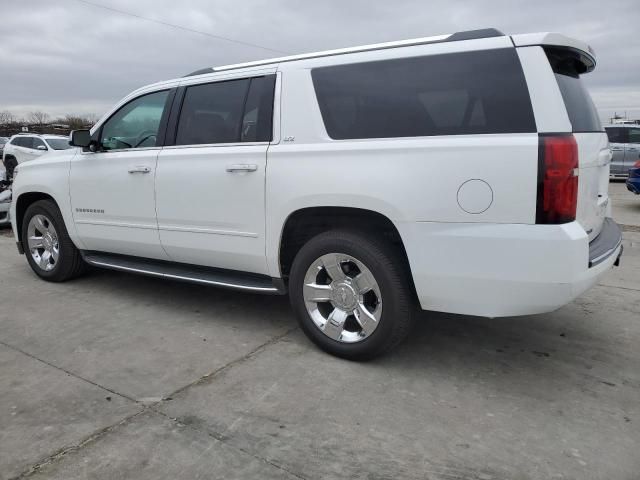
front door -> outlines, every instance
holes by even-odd
[[[77,232],[85,249],[166,260],[166,255],[160,245],[156,219],[154,189],[154,181],[158,154],[160,150],[159,132],[169,95],[169,90],[144,95],[129,102],[118,110],[99,128],[97,136],[99,147],[97,152],[86,151],[75,156],[71,163],[70,182],[71,204]]]
[[[156,205],[161,244],[171,259],[177,262],[264,274],[268,272],[265,255],[265,181],[267,148],[271,139],[275,74],[253,78],[243,78],[186,86],[181,93],[184,97],[176,128],[174,145],[165,147],[159,155],[156,183]]]

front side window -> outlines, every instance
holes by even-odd
[[[195,145],[246,142],[271,141],[273,106],[273,96],[275,81],[275,75],[255,78],[234,80],[190,86],[186,90],[179,118],[175,145]]]
[[[35,149],[46,150],[47,148],[45,144],[40,138],[35,138],[35,136],[32,140],[33,143],[31,148]]]
[[[155,147],[157,143],[157,137],[169,90],[144,95],[130,102],[121,108],[105,122],[101,129],[100,141],[103,149],[112,150]]]
[[[61,139],[55,138],[50,138],[46,140],[48,141],[47,142],[52,149],[57,150],[61,150],[70,149],[71,147],[69,144],[69,140],[67,139],[59,138]]]
[[[312,71],[312,79],[327,132],[332,139],[352,139],[474,134],[536,132],[536,127],[526,82],[514,48],[397,59],[317,68]]]

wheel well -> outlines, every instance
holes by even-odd
[[[389,218],[379,213],[363,209],[343,207],[315,207],[298,210],[288,217],[283,229],[280,245],[279,255],[281,272],[284,278],[288,278],[291,266],[295,257],[304,244],[316,235],[329,230],[340,228],[354,229],[385,237],[391,244],[398,248],[405,263],[407,273],[410,273],[408,258],[399,232]]]
[[[39,200],[49,200],[56,201],[50,195],[40,192],[28,192],[19,196],[16,203],[16,222],[18,239],[22,244],[22,223],[26,211],[29,206]]]

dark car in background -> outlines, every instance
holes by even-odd
[[[628,190],[635,194],[640,195],[640,160],[638,160],[629,171],[629,175],[626,184]]]

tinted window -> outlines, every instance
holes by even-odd
[[[32,137],[28,137],[22,136],[21,137],[17,137],[13,140],[12,144],[22,147],[28,148],[32,148]]]
[[[372,138],[470,134],[536,132],[536,128],[526,82],[514,48],[439,55],[318,68],[312,71],[313,81],[327,132],[334,139]]]
[[[264,141],[270,141],[272,127],[274,76],[220,82],[191,86],[186,89],[179,120],[176,141],[177,145],[209,144]]]
[[[272,141],[272,135],[273,101],[276,76],[272,75],[252,79],[244,111],[240,140],[244,142],[257,142]]]
[[[579,73],[583,68],[576,56],[571,51],[559,49],[545,49],[546,53],[556,77],[557,82],[562,95],[569,118],[572,125],[573,132],[594,132],[603,130],[597,110],[580,77]]]
[[[101,133],[101,142],[104,149],[109,150],[132,148],[143,148],[156,146],[157,136],[169,91],[162,91],[142,96],[130,102],[121,108],[104,123]]]
[[[248,79],[237,80],[192,86],[186,89],[177,131],[176,144],[180,145],[226,143],[237,142],[240,135],[241,117],[249,83]]]
[[[628,142],[631,143],[640,143],[640,128],[630,128],[628,132],[629,138]]]
[[[39,147],[44,147],[46,150],[47,148],[45,144],[40,138],[34,138],[36,137],[32,138],[32,144],[31,148],[36,149]]]
[[[618,127],[606,127],[605,130],[607,134],[610,143],[626,143],[626,129]]]

